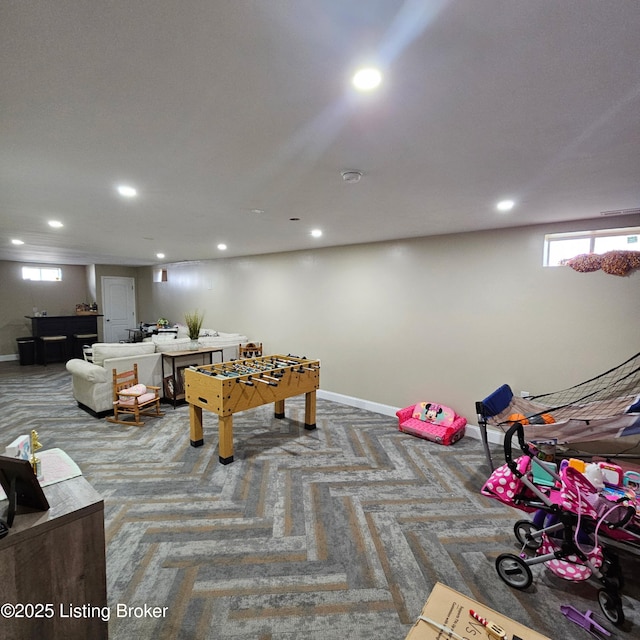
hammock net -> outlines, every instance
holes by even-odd
[[[556,419],[560,418],[564,419],[573,418],[588,420],[613,417],[628,410],[635,402],[640,392],[640,352],[627,361],[591,379],[564,390],[555,392],[527,397],[530,402],[544,405],[548,410],[553,409]]]
[[[640,352],[621,364],[597,376],[564,390],[520,398],[513,395],[507,384],[483,401],[486,406],[491,406],[492,395],[499,399],[494,404],[498,410],[487,412],[488,423],[506,428],[516,420],[523,423],[527,437],[554,437],[559,441],[569,442],[594,440],[604,437],[616,437],[640,434]]]

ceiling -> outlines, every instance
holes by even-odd
[[[590,218],[602,220],[601,211],[640,208],[640,3],[636,0],[422,0],[271,0],[265,3],[254,0],[4,0],[0,8],[0,259],[51,263],[144,265],[257,254]],[[360,95],[349,84],[354,70],[364,63],[380,66],[384,79],[378,91]],[[114,191],[118,182],[136,186],[139,196],[125,201]],[[517,203],[510,213],[496,212],[495,203],[508,197]],[[343,182],[343,170],[360,170],[363,175],[358,183]],[[65,225],[56,231],[46,224],[52,218]],[[319,239],[309,235],[314,227],[324,231]]]

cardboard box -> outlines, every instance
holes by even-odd
[[[462,638],[476,640],[496,640],[484,626],[469,615],[471,609],[490,621],[503,628],[506,633],[507,640],[550,640],[549,638],[534,631],[440,583],[436,583],[422,611],[421,615],[443,625]],[[456,637],[445,631],[439,630],[423,620],[418,619],[407,635],[406,640],[446,640]]]
[[[6,447],[5,454],[6,456],[25,460],[29,460],[31,455],[31,441],[29,435],[22,435],[15,439],[11,444]]]

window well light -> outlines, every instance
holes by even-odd
[[[53,228],[61,228],[64,226],[62,222],[55,220],[50,220],[49,222],[48,220],[48,225]]]
[[[25,242],[19,239],[12,239],[11,242],[12,244],[17,245],[23,245],[24,243]]]
[[[117,186],[117,190],[119,194],[123,197],[128,198],[132,198],[137,196],[137,189],[129,185],[122,184]]]
[[[359,69],[352,78],[352,83],[355,88],[360,91],[370,91],[378,87],[382,80],[382,74],[377,68],[371,67]]]
[[[323,235],[322,230],[318,229],[313,229],[311,232],[311,236],[315,238],[318,238],[322,236]]]
[[[511,210],[512,210],[516,203],[512,200],[506,199],[508,200],[503,200],[497,203],[496,207],[498,211],[503,212],[507,212]]]
[[[219,250],[223,251],[227,249],[227,245],[224,243],[219,243],[217,246],[218,250]]]

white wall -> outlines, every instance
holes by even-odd
[[[545,392],[569,386],[604,371],[640,351],[640,270],[622,278],[599,272],[583,274],[568,268],[542,268],[543,235],[548,232],[594,228],[593,220],[582,224],[528,227],[259,256],[168,265],[168,283],[152,283],[152,269],[138,269],[138,292],[140,320],[153,321],[162,315],[175,322],[184,322],[184,312],[199,309],[205,312],[204,328],[241,332],[264,343],[266,353],[290,353],[322,359],[321,389],[391,406],[405,406],[423,399],[450,405],[475,423],[475,403],[506,381],[516,391]],[[624,226],[640,224],[640,219],[626,218]]]

